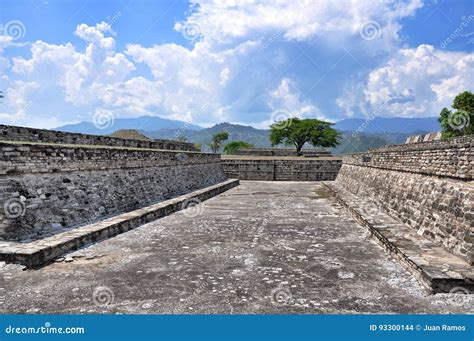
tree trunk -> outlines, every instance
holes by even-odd
[[[296,150],[298,155],[302,155],[301,150],[303,146],[304,145],[296,145]]]

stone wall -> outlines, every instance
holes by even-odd
[[[470,180],[474,179],[474,137],[462,137],[446,140],[425,142],[390,146],[372,150],[364,153],[360,153],[344,156],[344,164],[349,164],[408,172],[459,179]]]
[[[37,129],[22,127],[4,125],[0,125],[0,141],[25,141],[29,142],[83,145],[104,145],[120,147],[141,148],[176,150],[191,151],[197,151],[193,144],[179,141],[165,140],[154,140],[148,141],[128,139],[117,138],[106,136],[64,132],[41,129]]]
[[[242,180],[290,181],[312,181],[335,180],[342,163],[339,159],[298,159],[294,158],[288,159],[267,159],[263,158],[259,159],[229,159],[223,158],[222,165],[226,176],[230,178],[236,178]]]
[[[433,132],[431,133],[423,134],[419,135],[411,136],[408,137],[405,142],[406,144],[410,143],[414,143],[423,142],[440,140],[441,138],[441,132]]]
[[[115,147],[70,146],[18,143],[0,143],[0,240],[18,240],[55,233],[62,229],[88,223],[94,220],[129,211],[224,181],[226,178],[222,169],[219,155],[193,152],[135,149],[126,149]]]
[[[296,149],[292,148],[291,149],[287,148],[240,148],[234,152],[234,155],[253,156],[298,156]],[[330,156],[330,152],[326,151],[323,149],[302,149],[301,152],[303,156],[310,157],[326,156]]]
[[[473,180],[474,158],[474,136],[442,141],[436,141],[385,147],[367,152],[344,156],[343,164],[336,181],[352,193],[370,198],[382,209],[415,229],[421,234],[440,243],[448,250],[474,264],[474,184]]]

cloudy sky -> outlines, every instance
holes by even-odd
[[[0,88],[4,96],[0,104],[0,123],[45,128],[52,128],[68,123],[91,121],[98,115],[112,115],[116,118],[155,115],[207,126],[224,121],[266,127],[271,122],[286,115],[320,118],[335,121],[350,117],[387,116],[418,117],[437,116],[441,108],[450,104],[454,96],[461,91],[474,89],[474,2],[467,0],[406,0],[402,1],[388,0],[271,0],[266,1],[236,0],[153,1],[149,0],[92,1],[30,0],[0,0]]]

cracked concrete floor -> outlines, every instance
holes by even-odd
[[[179,212],[113,238],[68,254],[63,258],[38,270],[26,270],[17,265],[0,265],[0,313],[470,313],[474,302],[472,296],[450,294],[428,295],[415,279],[385,253],[332,197],[322,184],[307,182],[248,182],[242,181],[241,185],[188,210]]]

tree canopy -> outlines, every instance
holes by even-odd
[[[214,153],[218,153],[217,152],[221,147],[222,142],[228,139],[229,135],[229,133],[224,131],[223,132],[219,132],[213,135],[212,137],[212,141],[208,145]]]
[[[333,123],[323,121],[316,119],[308,119],[290,118],[286,120],[274,123],[271,127],[270,140],[273,146],[280,144],[291,145],[295,146],[299,155],[305,143],[308,143],[316,147],[334,147],[339,144],[340,134],[336,129],[332,128]]]
[[[457,110],[452,111],[447,108],[443,108],[440,114],[439,120],[441,127],[443,138],[447,138],[460,136],[474,134],[474,94],[469,91],[464,91],[456,96],[452,104],[452,108]]]
[[[254,145],[246,142],[244,141],[234,141],[227,143],[224,147],[224,153],[227,154],[231,154],[235,153],[238,149],[245,148],[250,148],[254,147]]]

